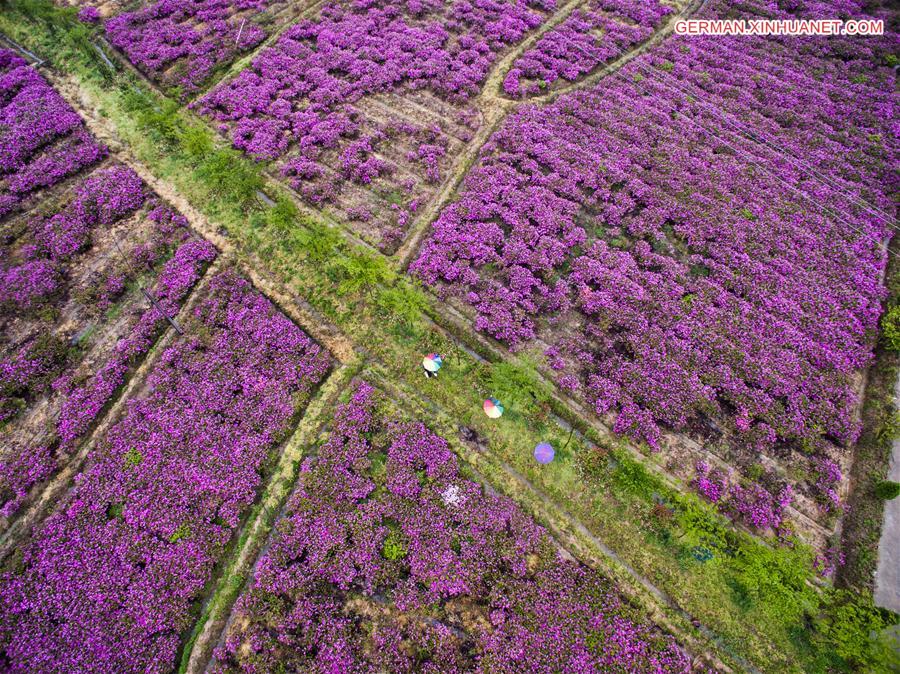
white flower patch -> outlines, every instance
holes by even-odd
[[[449,485],[441,495],[442,501],[448,506],[458,506],[463,502],[464,498],[461,491],[457,485]]]

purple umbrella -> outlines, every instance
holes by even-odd
[[[553,461],[555,455],[555,451],[549,443],[541,442],[535,447],[534,456],[537,462],[543,465],[548,464]]]

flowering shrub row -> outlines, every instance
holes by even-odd
[[[622,55],[627,49],[649,38],[665,16],[672,12],[671,7],[655,2],[645,2],[641,0],[594,0],[584,9],[577,9],[561,23],[539,39],[535,46],[524,53],[514,62],[503,82],[503,89],[506,94],[517,97],[538,94],[560,79],[574,81],[599,66]]]
[[[520,40],[543,21],[553,0],[492,0],[446,3],[435,0],[390,0],[386,2],[329,2],[315,20],[304,20],[286,30],[272,47],[262,51],[247,69],[201,98],[196,104],[200,112],[219,122],[222,132],[230,134],[234,146],[259,159],[283,158],[281,172],[306,200],[316,205],[335,202],[354,185],[378,188],[376,203],[387,219],[376,226],[382,237],[393,227],[404,228],[431,184],[439,182],[448,145],[447,130],[433,124],[412,124],[408,115],[399,121],[374,110],[376,95],[426,93],[460,106],[477,94],[499,52]],[[404,150],[391,153],[398,143]]]
[[[314,458],[304,461],[296,490],[249,587],[239,599],[223,644],[216,651],[212,672],[304,671],[315,672],[386,671],[393,672],[662,672],[690,670],[689,661],[672,639],[637,621],[635,612],[623,603],[605,577],[561,556],[546,534],[509,499],[485,492],[479,484],[461,477],[456,458],[444,440],[419,423],[402,422],[367,383],[360,382],[348,402],[338,408],[330,436]]]
[[[93,164],[105,156],[106,150],[90,136],[77,114],[43,78],[38,72],[12,51],[0,49],[0,220],[19,209],[28,196],[40,188],[51,186]]]
[[[123,273],[131,274],[134,268],[150,270],[157,277],[147,290],[155,306],[142,295],[123,297],[126,287],[119,260],[126,250],[106,232],[120,221],[135,214],[147,199],[139,177],[128,168],[118,166],[97,171],[76,188],[72,199],[54,215],[31,217],[24,232],[4,253],[5,260],[0,270],[4,282],[0,288],[0,315],[9,321],[2,342],[11,351],[0,359],[0,420],[9,422],[27,410],[36,412],[42,400],[49,401],[44,412],[53,431],[28,441],[33,419],[22,419],[21,433],[14,433],[0,455],[0,515],[8,517],[18,510],[33,485],[55,472],[60,456],[68,456],[124,381],[129,370],[150,347],[167,323],[166,316],[174,315],[205,267],[215,256],[215,249],[205,241],[191,238],[185,218],[165,206],[156,206],[146,215],[151,227],[134,227],[137,237],[129,234],[125,241],[138,239],[129,252]],[[145,309],[126,314],[125,325],[117,326],[94,315],[111,307],[117,300],[122,307],[144,305]],[[72,323],[99,335],[72,348],[62,329],[75,334]],[[105,270],[85,276],[86,268],[97,266]],[[90,373],[83,372],[82,363],[89,360],[93,366]],[[86,345],[97,342],[99,351],[86,352]],[[113,345],[104,347],[102,339],[116,339]],[[21,326],[11,322],[18,315]]]
[[[832,442],[847,446],[857,437],[855,375],[869,361],[884,292],[881,282],[889,227],[876,211],[853,204],[863,198],[891,214],[888,169],[897,159],[888,142],[896,110],[892,100],[893,74],[885,65],[884,41],[850,51],[842,40],[713,38],[671,39],[625,67],[623,76],[594,89],[567,95],[547,107],[526,106],[511,116],[486,145],[457,202],[443,210],[411,271],[474,309],[476,328],[514,346],[552,332],[555,345],[547,352],[563,386],[581,392],[600,414],[616,413],[615,430],[658,444],[660,425],[684,430],[690,421],[710,415],[723,419],[734,440],[752,454],[797,449],[825,457]],[[756,138],[771,138],[778,152],[733,133],[735,119]],[[815,166],[825,183],[783,157],[785,151]]]
[[[121,50],[135,66],[165,86],[179,87],[184,95],[196,93],[216,69],[229,64],[240,54],[250,50],[264,40],[267,33],[258,20],[260,14],[274,6],[281,4],[280,0],[158,0],[133,11],[123,13],[108,20],[105,25],[106,34],[111,44]]]
[[[22,551],[20,562],[0,576],[0,656],[10,672],[52,671],[114,673],[171,671],[184,629],[190,625],[192,610],[240,519],[254,499],[268,458],[288,429],[299,407],[327,371],[329,362],[325,353],[244,280],[227,271],[214,277],[181,337],[165,350],[139,396],[128,401],[123,417],[97,442],[85,471],[76,479],[74,489],[61,509],[40,524]]]

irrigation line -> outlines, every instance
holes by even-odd
[[[105,53],[100,46],[93,42],[92,41],[91,45],[96,51],[100,56],[102,60],[112,73],[116,73],[117,69],[115,66]]]
[[[114,244],[118,252],[126,266],[129,274],[137,284],[141,292],[156,310],[162,316],[168,321],[180,336],[184,336],[184,332],[177,322],[165,312],[159,303],[143,285],[129,260],[125,255],[119,243],[117,234],[111,228],[110,233],[113,239]]]
[[[46,59],[42,59],[32,52],[16,42],[4,34],[0,34],[0,43],[3,43],[11,49],[29,57],[33,61],[32,66],[37,68],[46,63]]]

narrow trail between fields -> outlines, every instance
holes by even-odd
[[[212,591],[206,599],[200,619],[194,627],[192,638],[184,646],[178,673],[199,674],[206,669],[215,648],[226,631],[233,615],[232,608],[245,582],[251,578],[259,559],[263,555],[271,541],[271,535],[274,525],[282,514],[295,483],[300,462],[308,455],[306,450],[315,440],[317,435],[327,424],[338,399],[361,364],[361,359],[349,364],[339,364],[319,388],[285,445],[271,476],[264,486],[256,508],[236,535],[237,545],[222,569]]]
[[[883,527],[878,549],[878,563],[876,572],[874,597],[876,605],[900,613],[900,497],[885,502]],[[892,452],[887,479],[900,482],[900,438],[895,438],[892,443]],[[895,400],[900,400],[900,378],[899,376],[894,388]]]
[[[449,177],[436,197],[432,199],[410,228],[403,243],[391,259],[391,263],[400,271],[405,271],[413,261],[421,245],[441,211],[450,203],[458,198],[460,186],[471,168],[476,162],[483,146],[510,115],[522,106],[548,103],[564,93],[593,85],[618,71],[634,58],[656,45],[673,32],[675,20],[691,17],[704,8],[709,0],[694,0],[680,10],[674,12],[664,26],[647,40],[622,54],[583,79],[544,96],[515,100],[502,95],[502,81],[514,62],[540,39],[570,16],[573,11],[584,4],[583,0],[564,4],[532,35],[499,59],[488,75],[476,102],[481,110],[484,121],[474,137],[455,161]]]

